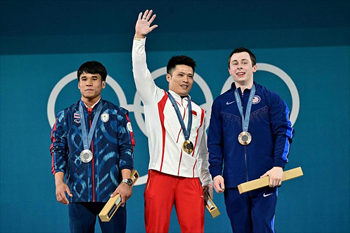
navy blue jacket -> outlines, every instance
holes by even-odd
[[[83,107],[86,125],[88,128],[95,117],[99,117],[97,122],[90,149],[93,153],[93,160],[88,163],[81,162],[79,155],[83,149],[82,134],[79,107],[80,101],[59,112],[51,134],[52,142],[51,148],[52,162],[52,173],[61,172],[66,173],[66,182],[73,196],[69,201],[76,202],[106,202],[114,191],[122,179],[121,172],[122,169],[133,169],[133,151],[134,141],[133,134],[126,110],[102,99],[89,113],[86,107]],[[100,116],[96,116],[97,106],[102,104],[102,108]]]
[[[271,91],[260,85],[255,83],[256,91],[251,110],[248,132],[252,135],[252,140],[250,144],[245,146],[241,145],[238,141],[238,136],[242,131],[242,119],[237,106],[234,93],[236,88],[233,82],[230,89],[215,99],[212,108],[208,138],[209,162],[210,164],[209,169],[213,178],[218,175],[223,175],[225,182],[225,187],[230,188],[235,187],[241,183],[256,179],[275,166],[284,167],[288,161],[289,148],[294,134],[289,117],[289,110],[286,104],[276,93]],[[238,88],[242,101],[244,115],[251,90],[246,89],[242,95],[240,88]]]

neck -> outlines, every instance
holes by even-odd
[[[242,83],[236,82],[235,83],[236,88],[241,88],[241,92],[243,93],[245,89],[251,89],[253,85],[253,81],[249,81],[251,82]]]
[[[174,93],[182,98],[188,97],[190,95],[186,94],[181,94],[169,89],[169,91],[170,91]]]
[[[101,98],[102,97],[97,97],[93,99],[90,99],[82,97],[82,99],[81,99],[88,108],[92,108],[98,103]]]

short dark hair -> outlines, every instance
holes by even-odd
[[[82,73],[97,74],[99,74],[101,77],[101,81],[105,81],[107,76],[107,71],[105,67],[99,62],[95,61],[90,61],[83,63],[79,68],[77,74],[78,82]]]
[[[170,74],[172,73],[176,66],[177,65],[185,65],[190,66],[193,70],[193,72],[195,72],[196,62],[191,58],[187,56],[182,55],[180,56],[173,56],[169,61],[167,65],[167,73]]]
[[[239,48],[234,49],[231,53],[228,59],[228,67],[230,67],[230,63],[232,55],[236,53],[246,52],[248,53],[250,57],[252,62],[252,66],[256,65],[256,58],[254,54],[248,49],[243,47],[239,47]]]

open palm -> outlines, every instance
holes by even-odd
[[[153,10],[147,10],[143,13],[141,12],[138,17],[138,19],[135,26],[135,37],[144,37],[154,29],[158,27],[158,25],[155,25],[151,26],[152,23],[156,17],[155,13],[152,17]]]

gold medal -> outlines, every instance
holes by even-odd
[[[252,137],[250,133],[245,131],[241,132],[238,136],[238,140],[241,145],[246,145],[250,144],[250,143],[252,139]]]
[[[92,160],[93,156],[92,152],[90,150],[86,149],[82,151],[80,155],[80,160],[84,163],[88,163]]]
[[[186,153],[191,154],[193,151],[193,145],[191,141],[190,140],[186,140],[183,144],[183,149]]]

